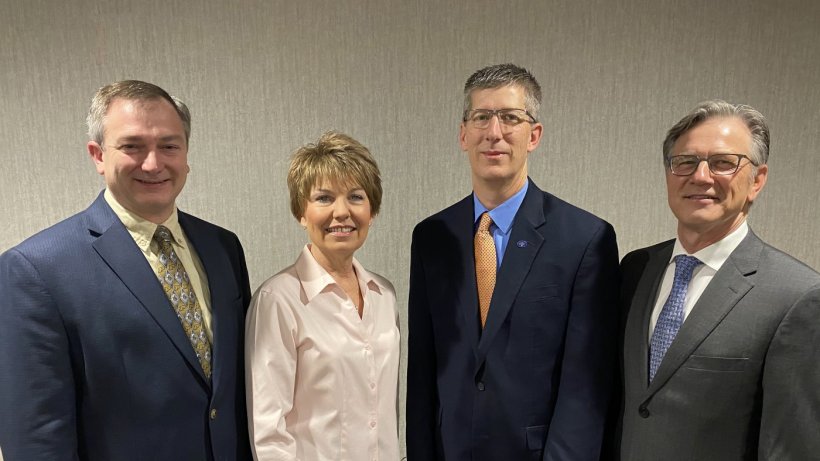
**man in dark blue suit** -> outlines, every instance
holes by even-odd
[[[191,116],[183,103],[153,84],[124,80],[104,87],[94,96],[88,118],[90,140],[87,147],[99,173],[104,176],[106,188],[89,208],[31,237],[0,256],[0,412],[0,445],[7,461],[50,460],[250,460],[243,382],[243,322],[251,292],[241,243],[233,233],[177,210],[175,203],[189,172],[187,156]]]
[[[543,128],[537,119],[541,96],[538,81],[526,70],[510,64],[482,68],[469,78],[464,89],[465,105],[459,141],[471,164],[473,194],[423,221],[414,229],[411,256],[407,414],[407,452],[409,461],[598,460],[613,375],[617,326],[618,255],[615,234],[610,224],[539,189],[527,176],[527,157],[539,144]],[[476,261],[488,246],[478,243],[479,224],[489,214],[492,258],[490,292],[485,292],[487,269],[476,269]]]

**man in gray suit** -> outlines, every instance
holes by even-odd
[[[761,241],[745,223],[750,207],[767,182],[769,133],[765,118],[753,108],[709,100],[701,104],[668,131],[663,147],[669,205],[678,222],[676,239],[631,252],[622,260],[623,356],[623,396],[619,451],[622,460],[799,460],[820,459],[820,273]]]

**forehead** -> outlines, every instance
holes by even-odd
[[[510,108],[523,108],[525,100],[525,90],[519,85],[512,84],[494,88],[480,89],[473,90],[470,95],[472,109],[487,109]]]
[[[108,116],[123,112],[128,113],[139,111],[150,112],[162,112],[171,111],[179,117],[173,105],[163,98],[132,99],[120,97],[116,97],[110,101],[106,114]]]
[[[132,99],[116,98],[110,104],[103,121],[104,136],[112,136],[117,139],[125,137],[159,137],[164,139],[177,138],[185,138],[185,130],[182,120],[174,107],[167,101],[161,98],[143,100],[139,99]]]
[[[311,187],[311,191],[316,191],[321,190],[337,192],[343,192],[361,189],[362,187],[356,179],[351,175],[343,175],[331,178],[327,177],[317,177]]]
[[[689,153],[707,154],[717,152],[748,154],[751,147],[751,133],[743,121],[736,117],[713,117],[702,122],[681,135],[675,143],[672,150],[672,154]]]

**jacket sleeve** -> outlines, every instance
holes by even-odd
[[[432,321],[427,296],[427,290],[421,251],[421,233],[418,226],[414,231],[411,249],[411,262],[408,313],[408,358],[406,412],[406,445],[408,461],[429,461],[436,460],[436,435],[437,427],[436,414],[438,407],[436,384],[436,362]]]
[[[766,356],[762,380],[763,395],[758,459],[802,460],[815,458],[820,451],[820,439],[817,434],[820,424],[820,285],[815,285],[790,308],[776,331]]]
[[[15,248],[0,256],[0,371],[0,445],[6,460],[78,460],[76,419],[77,401],[75,381],[69,352],[71,347],[79,347],[69,343],[69,337],[57,305],[33,263]]]
[[[558,396],[544,451],[543,459],[552,461],[567,460],[598,460],[603,438],[603,432],[609,406],[616,367],[618,281],[619,277],[618,254],[615,233],[610,224],[602,224],[589,242],[576,273],[571,296],[569,317],[566,332]]]
[[[297,363],[297,322],[291,310],[272,292],[262,287],[252,299],[246,324],[245,347],[246,394],[252,452],[255,460],[290,461],[298,459],[295,439],[286,426],[286,418],[293,408]]]

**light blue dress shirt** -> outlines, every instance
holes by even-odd
[[[522,188],[510,198],[489,212],[489,214],[493,222],[490,227],[496,249],[497,263],[497,269],[500,268],[511,233],[511,229],[513,220],[519,209],[523,201],[527,191],[529,181],[527,180]],[[477,229],[480,216],[489,210],[479,201],[474,192],[473,196],[474,202],[474,233]]]

